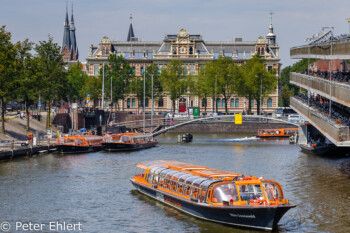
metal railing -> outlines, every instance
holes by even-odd
[[[320,111],[316,108],[308,105],[308,103],[294,97],[291,97],[290,102],[290,106],[292,107],[300,113],[307,119],[321,132],[325,135],[329,136],[337,142],[348,141],[350,140],[349,133],[349,127],[338,124],[328,116],[324,113]]]

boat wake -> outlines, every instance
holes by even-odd
[[[239,138],[227,139],[223,139],[226,141],[233,142],[237,142],[252,141],[260,139],[255,136],[252,137],[247,137]]]

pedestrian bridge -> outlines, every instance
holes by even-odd
[[[186,125],[202,123],[207,124],[222,122],[235,124],[235,115],[223,115],[219,116],[213,116],[197,118],[193,119],[187,118],[156,118],[152,120],[148,119],[145,122],[145,131],[152,132],[152,136],[157,136],[166,132]],[[251,123],[255,122],[266,123],[279,122],[289,124],[298,127],[301,125],[299,124],[290,122],[286,120],[272,117],[266,117],[262,115],[242,115],[242,123]],[[113,125],[116,126],[125,126],[129,128],[137,129],[141,131],[143,130],[143,120],[137,121],[121,122]]]

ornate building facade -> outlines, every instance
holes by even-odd
[[[142,41],[134,35],[132,24],[130,26],[127,41],[112,41],[107,37],[103,37],[98,46],[91,45],[88,56],[86,66],[88,75],[93,76],[98,75],[103,63],[108,64],[108,56],[112,53],[123,56],[130,64],[133,68],[136,76],[141,76],[146,67],[152,64],[158,65],[160,71],[173,60],[181,60],[184,64],[187,73],[196,75],[205,63],[216,59],[220,56],[224,56],[232,58],[237,64],[241,64],[256,54],[260,54],[265,60],[266,69],[270,70],[272,69],[276,70],[276,80],[278,77],[280,68],[279,47],[276,41],[276,36],[273,31],[272,22],[269,28],[269,32],[266,37],[260,37],[255,41],[243,41],[242,38],[235,38],[231,41],[205,41],[202,35],[196,34],[189,34],[184,28],[175,34],[167,34],[162,41]],[[215,104],[212,99],[202,100],[196,96],[189,93],[177,100],[175,112],[180,112],[187,111],[187,107],[200,107],[201,111],[204,111],[204,104],[207,103],[207,112],[215,111]],[[234,113],[242,112],[248,108],[248,101],[245,97],[231,96],[227,103],[229,112]],[[261,108],[266,112],[273,112],[278,106],[278,84],[275,92],[263,100],[263,104]],[[139,105],[138,100],[131,95],[118,103],[122,110],[127,111],[136,111]],[[171,111],[172,105],[170,98],[165,95],[162,99],[155,101],[154,108],[156,112]],[[225,100],[218,95],[216,103],[218,111],[225,112]],[[151,111],[151,100],[146,100],[146,111]],[[256,103],[251,102],[253,111],[256,111]]]
[[[63,42],[62,44],[61,53],[63,56],[64,61],[68,63],[68,64],[77,62],[79,57],[79,53],[77,44],[75,31],[76,31],[74,20],[73,11],[73,4],[72,7],[71,19],[69,23],[68,10],[68,5],[66,9],[66,14],[64,26]]]

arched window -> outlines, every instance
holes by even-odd
[[[251,99],[251,107],[254,107],[254,99]]]
[[[163,107],[164,105],[163,98],[160,98],[158,102],[158,107]]]
[[[264,55],[264,48],[262,48],[261,51],[261,55]]]
[[[193,74],[194,74],[194,66],[191,66],[190,69],[190,73]]]
[[[192,108],[194,103],[192,99],[190,103],[190,104]]]
[[[267,107],[272,107],[272,99],[270,97],[267,101]]]
[[[133,98],[132,101],[132,107],[135,107],[135,98]]]
[[[193,47],[190,47],[189,52],[189,54],[193,54]]]
[[[187,74],[187,66],[184,66],[184,74]]]
[[[147,97],[145,100],[145,107],[148,107],[149,105],[149,99]]]
[[[234,107],[234,99],[233,97],[230,101],[230,107]]]
[[[235,103],[235,107],[238,108],[239,106],[239,98],[236,98]]]
[[[127,108],[130,108],[130,98],[128,98],[127,101]]]
[[[258,54],[260,55],[261,54],[260,50],[260,46],[257,51]]]
[[[223,97],[221,105],[223,107],[225,107],[226,101]]]
[[[202,107],[206,107],[207,105],[207,99],[202,99]]]
[[[217,102],[217,106],[215,107],[219,108],[221,103],[221,101],[218,97]]]

